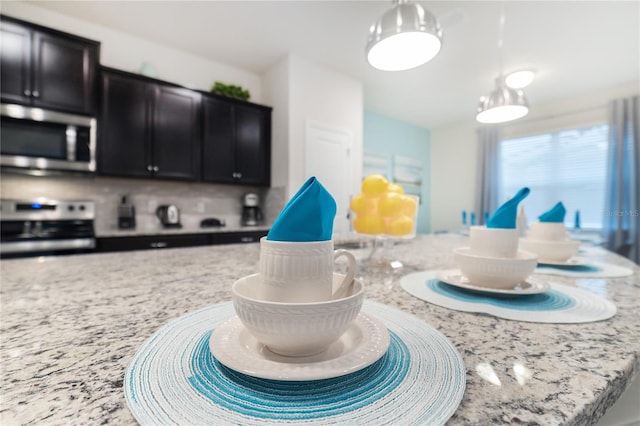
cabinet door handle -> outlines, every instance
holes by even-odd
[[[33,91],[32,94],[33,97],[38,98],[39,96],[39,92],[37,91]]]
[[[151,172],[152,170],[153,172],[153,167],[152,165],[148,165],[147,167],[147,171]]]
[[[28,97],[32,96],[31,95],[31,91],[27,89],[28,90],[24,90],[24,95]]]
[[[242,178],[242,173],[238,172],[237,174],[237,178]]]
[[[158,172],[159,171],[159,167],[158,166],[154,166],[153,169],[154,172]]]
[[[240,240],[243,243],[249,243],[254,242],[254,239],[252,237],[248,237],[244,236],[246,237],[241,237]]]
[[[168,244],[165,242],[153,242],[149,245],[153,248],[166,248]]]

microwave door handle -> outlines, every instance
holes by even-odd
[[[70,161],[76,161],[76,155],[77,133],[77,127],[72,125],[68,125],[66,130],[67,146],[67,159]]]

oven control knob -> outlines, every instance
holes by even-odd
[[[85,206],[81,204],[79,207],[80,212],[81,211],[84,211],[85,210]]]
[[[69,205],[68,208],[69,211],[74,211],[75,208],[74,205]]]

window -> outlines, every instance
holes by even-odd
[[[524,208],[529,223],[534,222],[537,217],[555,205],[558,201],[562,201],[567,211],[565,218],[565,225],[573,229],[576,211],[580,212],[581,227],[587,229],[601,229],[604,210],[607,148],[608,150],[608,125],[600,125],[575,129],[504,140],[500,143],[498,155],[500,168],[498,176],[499,182],[498,199],[500,204],[523,187],[528,186],[532,192],[521,204]]]

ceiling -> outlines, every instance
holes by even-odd
[[[537,70],[537,79],[526,91],[531,107],[629,83],[640,84],[640,1],[429,1],[420,3],[440,20],[443,30],[443,48],[433,61],[415,69],[401,72],[385,72],[372,69],[366,62],[364,49],[369,26],[392,5],[392,1],[237,1],[28,1],[38,6],[186,51],[260,75],[289,52],[363,82],[365,108],[392,117],[429,128],[467,120],[474,116],[479,97],[490,92],[499,73],[498,24],[501,8],[505,9],[503,60],[505,72],[531,67]]]

